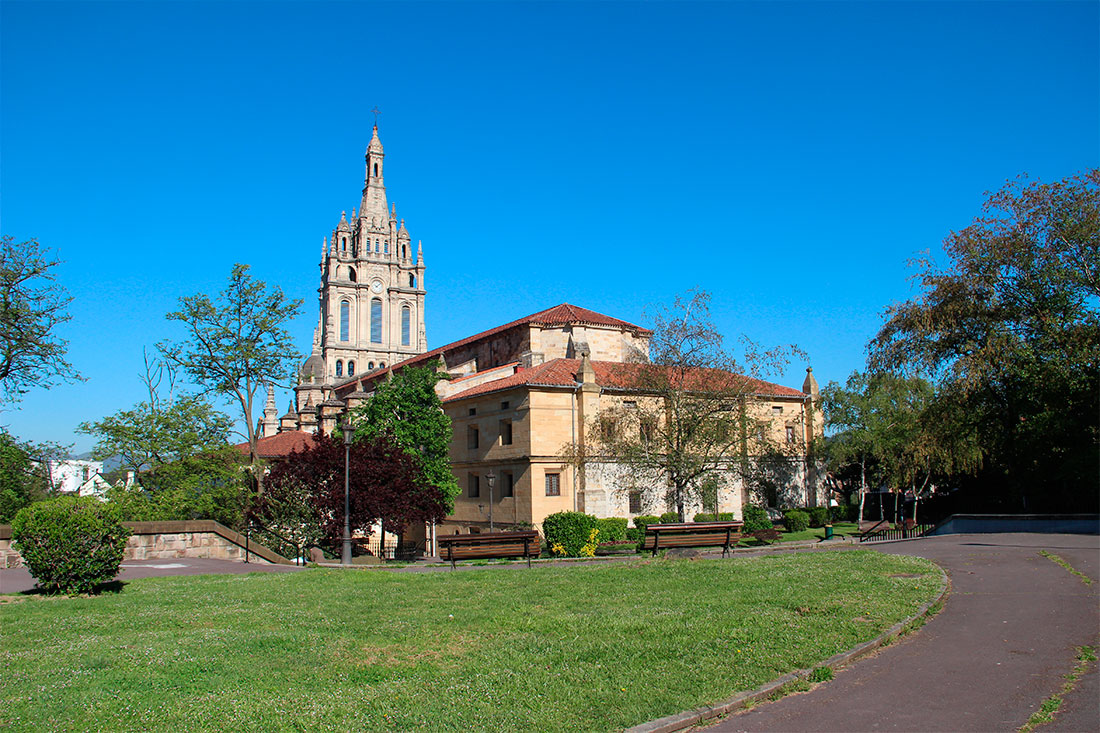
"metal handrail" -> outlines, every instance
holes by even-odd
[[[306,563],[303,553],[304,545],[298,543],[273,530],[254,519],[249,519],[246,532],[246,557],[245,562],[248,562],[249,547],[251,531],[254,523],[260,529],[280,540],[294,547],[295,551],[294,564],[304,566]]]
[[[859,541],[862,543],[868,541],[876,541],[910,539],[924,537],[935,528],[935,525],[925,524],[919,524],[911,526],[904,526],[873,531],[884,522],[881,522],[871,529],[860,535]]]

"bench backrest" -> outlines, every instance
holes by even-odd
[[[647,533],[658,532],[671,534],[676,533],[690,534],[729,530],[738,531],[743,527],[743,522],[734,520],[732,521],[698,522],[680,523],[671,523],[651,524],[646,526]]]
[[[526,553],[536,557],[541,553],[539,532],[532,530],[523,531],[473,534],[438,535],[437,540],[445,557],[467,557],[480,556],[485,557],[522,555]]]

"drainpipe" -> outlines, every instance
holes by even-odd
[[[577,449],[576,436],[576,413],[577,395],[581,386],[579,382],[572,394],[571,405],[571,440],[574,451]],[[574,506],[573,511],[578,513],[577,472],[577,468],[575,460],[572,467],[572,484],[573,500]]]

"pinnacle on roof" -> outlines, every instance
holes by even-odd
[[[368,147],[368,152],[374,152],[383,153],[383,147],[379,137],[377,125],[374,125],[372,137]]]
[[[402,218],[400,221],[400,225],[398,235],[400,238],[409,239],[409,235],[405,225],[405,220]]]
[[[350,228],[346,216],[346,212],[342,210],[341,214],[341,218],[337,230],[345,232],[350,232]]]

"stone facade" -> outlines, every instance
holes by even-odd
[[[425,314],[425,267],[422,244],[418,241],[415,251],[403,219],[398,219],[395,206],[388,205],[384,183],[384,152],[376,126],[365,156],[366,172],[359,208],[353,208],[350,221],[344,211],[337,226],[322,242],[318,312],[311,355],[301,367],[294,405],[285,418],[279,419],[272,399],[266,407],[261,424],[265,437],[283,430],[331,431],[324,404],[331,406],[333,387],[426,351]]]

